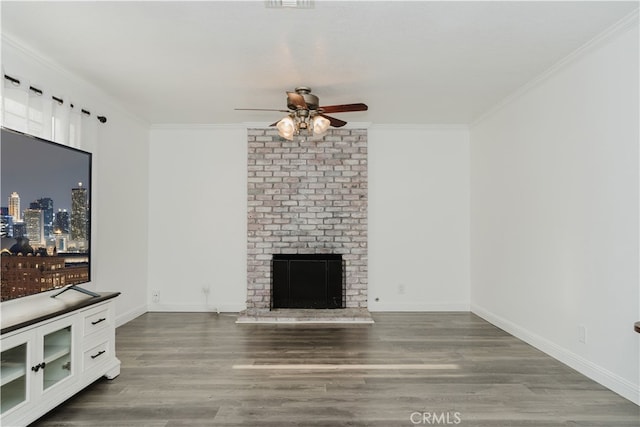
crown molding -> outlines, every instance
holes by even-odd
[[[195,130],[199,129],[206,130],[237,129],[247,130],[248,129],[260,129],[269,128],[272,122],[241,122],[243,123],[219,124],[190,124],[180,123],[156,124],[150,125],[150,130]],[[351,122],[340,129],[365,129],[371,126],[371,122]]]
[[[498,112],[555,75],[588,54],[601,47],[608,42],[632,28],[638,25],[640,8],[636,9],[577,49],[553,65],[536,77],[525,84],[474,120],[469,125],[470,130],[471,129]]]
[[[385,130],[400,131],[404,130],[421,131],[426,131],[459,130],[468,131],[470,127],[466,124],[375,124],[371,126],[371,130]]]
[[[245,125],[240,123],[236,124],[200,124],[196,123],[192,124],[184,123],[165,123],[161,124],[154,124],[150,125],[150,130],[235,130],[244,130],[248,128]]]

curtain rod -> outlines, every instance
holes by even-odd
[[[4,74],[4,78],[9,81],[15,85],[19,85],[21,84],[20,80],[11,76]],[[30,85],[29,90],[35,92],[39,96],[43,95],[43,91]],[[59,98],[55,96],[50,97],[61,105],[64,103],[63,99]],[[97,119],[102,123],[106,123],[108,119],[104,116],[97,116]],[[88,110],[82,109],[81,110],[82,113],[90,116],[92,114]],[[70,108],[74,108],[74,104],[70,104]]]

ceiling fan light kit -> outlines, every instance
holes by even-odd
[[[325,112],[333,113],[363,111],[368,111],[367,105],[362,103],[325,106],[319,106],[319,101],[318,97],[312,94],[310,88],[306,87],[297,87],[294,92],[287,92],[287,106],[288,110],[268,109],[248,109],[240,108],[235,110],[279,111],[289,113],[284,118],[271,125],[276,127],[280,136],[288,140],[293,140],[294,136],[300,135],[301,131],[306,131],[308,135],[312,135],[317,137],[321,137],[326,133],[330,126],[337,127],[341,127],[347,124],[347,122],[325,115]]]
[[[306,130],[308,134],[318,137],[324,136],[330,126],[330,121],[320,115],[316,115],[309,119],[309,116],[301,115],[292,113],[277,122],[276,126],[280,136],[288,140],[293,140],[294,136],[299,135],[301,131]]]

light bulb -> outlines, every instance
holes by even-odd
[[[278,130],[279,135],[284,138],[288,140],[293,140],[293,136],[295,131],[295,126],[293,121],[291,117],[287,116],[278,122],[276,126]]]
[[[328,129],[330,125],[330,121],[324,117],[318,115],[313,118],[313,129],[314,135],[320,136],[324,134]]]

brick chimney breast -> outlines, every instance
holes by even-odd
[[[367,175],[367,129],[330,129],[321,140],[298,136],[291,142],[279,137],[276,129],[249,129],[248,134],[247,291],[247,310],[271,309],[271,259],[274,254],[312,254],[333,253],[342,255],[345,268],[345,308],[367,308],[367,261],[368,180]]]

